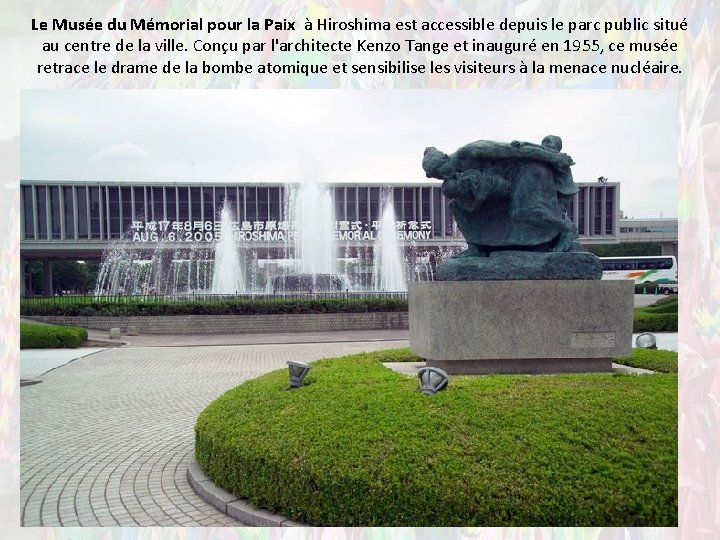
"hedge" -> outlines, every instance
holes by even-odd
[[[667,299],[663,299],[650,306],[635,309],[634,314],[633,331],[637,333],[640,332],[678,332],[678,302],[677,297],[670,297]]]
[[[673,298],[669,297],[668,299],[663,299],[649,306],[638,308],[644,312],[649,313],[655,314],[666,313],[678,313],[678,302],[677,297]]]
[[[362,298],[349,300],[333,298],[331,299],[280,299],[268,301],[222,300],[211,302],[186,301],[182,302],[157,302],[145,303],[139,302],[41,303],[31,303],[21,304],[21,316],[150,316],[173,315],[242,315],[267,314],[341,313],[374,312],[392,312],[407,311],[407,300],[400,298]]]
[[[224,394],[201,413],[195,427],[196,459],[207,475],[218,485],[255,505],[313,526],[677,526],[677,375],[665,374],[646,376],[607,374],[519,376],[452,377],[448,389],[431,397],[420,394],[417,380],[384,368],[373,353],[314,362],[302,389],[288,390],[288,370],[280,370],[242,384]]]
[[[47,325],[20,322],[20,349],[27,349],[58,348],[76,348],[83,344],[87,339],[87,330],[79,327]]]

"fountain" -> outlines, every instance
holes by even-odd
[[[136,250],[129,248],[126,242],[121,241],[112,244],[104,253],[96,282],[95,296],[110,294],[147,294],[156,292],[154,280],[158,273],[154,269],[154,265],[160,262],[160,258],[153,253],[146,250]]]
[[[122,247],[119,245],[112,246],[104,252],[97,279],[94,293],[95,297],[104,294],[117,294],[118,290],[121,286],[118,282],[121,275],[128,276],[131,272],[131,261],[124,257],[122,251]]]
[[[233,219],[229,203],[225,201],[220,217],[221,228],[220,237],[215,246],[215,258],[211,294],[243,294],[245,290],[245,284],[237,245],[233,236]]]
[[[249,248],[251,244],[240,245],[233,229],[236,209],[232,201],[227,200],[217,217],[220,227],[218,240],[209,244],[209,236],[193,242],[175,236],[175,229],[159,232],[157,241],[138,244],[130,228],[121,239],[113,242],[103,255],[95,291],[96,296],[122,294],[184,295],[201,294],[230,295],[263,292],[267,294],[341,292],[355,291],[382,292],[407,291],[407,279],[412,275],[414,280],[432,279],[432,269],[427,261],[418,259],[404,260],[400,242],[397,238],[392,193],[384,193],[381,216],[372,215],[372,219],[380,219],[381,226],[373,238],[365,226],[357,230],[365,236],[362,243],[349,242],[340,251],[334,212],[335,206],[331,189],[317,181],[307,180],[286,189],[284,209],[277,217],[286,225],[285,248],[270,247],[265,252]],[[419,263],[423,266],[422,271],[408,271]],[[412,257],[412,250],[407,250],[406,257]]]
[[[272,276],[267,290],[274,293],[295,292],[317,292],[340,291],[348,289],[348,281],[345,275],[337,272],[337,250],[334,227],[334,214],[331,194],[328,188],[311,179],[302,182],[297,186],[286,190],[290,195],[286,203],[286,214],[295,227],[292,237],[292,246],[296,263],[294,273]]]
[[[274,294],[288,292],[302,292],[306,293],[344,291],[346,282],[341,274],[287,274],[285,275],[273,276],[269,281],[269,285],[267,288],[268,293]]]
[[[123,294],[153,294],[174,296],[198,293],[227,294],[244,294],[246,289],[238,247],[233,236],[233,217],[229,204],[225,203],[220,215],[222,231],[219,239],[214,246],[214,262],[209,248],[192,245],[172,248],[172,244],[163,237],[163,241],[150,248],[139,248],[128,240],[129,235],[111,244],[103,255],[94,292],[95,296]]]
[[[375,292],[388,292],[407,291],[407,284],[405,276],[405,271],[395,227],[396,222],[393,201],[388,198],[385,202],[382,214],[379,233],[375,242],[374,251],[373,278],[372,287]]]
[[[169,289],[174,294],[190,294],[207,292],[208,284],[212,283],[212,268],[214,264],[214,260],[209,257],[209,250],[203,248],[197,250],[194,246],[187,250],[174,250],[171,266]]]
[[[295,250],[295,257],[298,261],[298,272],[309,274],[331,274],[335,272],[336,260],[336,244],[334,240],[334,215],[330,191],[313,180],[302,182],[298,188],[293,190],[291,196],[291,218],[295,224],[294,246]]]
[[[123,294],[154,294],[175,296],[207,291],[210,285],[212,260],[208,249],[192,247],[174,250],[169,249],[161,245],[148,249],[139,249],[124,239],[113,243],[103,255],[94,292],[95,296]]]

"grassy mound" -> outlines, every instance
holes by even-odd
[[[634,311],[633,332],[678,332],[678,303],[677,296],[672,296],[661,300],[652,305],[640,308],[636,308]]]
[[[27,323],[21,322],[20,327],[20,349],[27,349],[54,348],[76,348],[83,344],[87,338],[87,330],[79,327],[59,326]]]
[[[665,373],[677,373],[678,369],[678,354],[676,351],[664,350],[652,350],[648,349],[634,348],[631,355],[626,357],[620,357],[613,359],[619,363],[628,366],[647,369],[658,372]]]
[[[286,369],[247,382],[227,392],[204,410],[196,423],[196,460],[217,484],[252,503],[304,523],[316,525],[375,526],[673,526],[677,524],[677,376],[667,374],[644,376],[601,374],[588,375],[453,377],[447,390],[431,397],[418,393],[416,380],[385,369],[377,359],[389,353],[370,353],[314,362],[305,387],[289,391]],[[395,362],[407,353],[393,352]]]

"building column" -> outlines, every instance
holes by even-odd
[[[674,256],[678,258],[678,242],[660,242],[662,255],[670,256]]]
[[[28,282],[27,262],[24,257],[20,256],[20,293],[21,297],[26,295],[26,291],[28,290],[28,285],[27,280]]]
[[[43,295],[48,296],[53,296],[52,275],[52,260],[46,258],[43,262],[43,272],[44,282],[43,291]]]

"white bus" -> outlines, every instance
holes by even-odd
[[[638,256],[634,257],[601,257],[603,272],[602,280],[617,279],[633,279],[636,284],[649,283],[659,284],[664,283],[677,283],[678,278],[677,262],[675,256]]]

